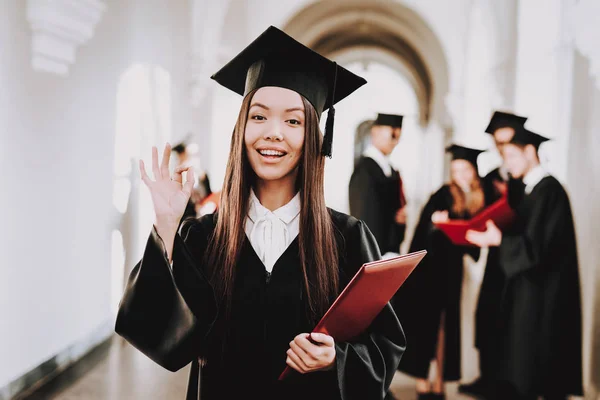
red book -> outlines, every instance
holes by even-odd
[[[468,246],[474,246],[466,240],[466,231],[473,230],[482,232],[486,230],[486,221],[491,220],[502,230],[510,226],[514,220],[515,216],[514,210],[510,207],[506,196],[504,196],[469,220],[451,220],[447,222],[434,224],[448,236],[453,243],[457,245]]]
[[[390,300],[423,258],[427,252],[423,250],[416,252],[387,259],[364,264],[341,293],[313,330],[312,333],[322,333],[332,336],[336,342],[342,342],[350,340],[356,337],[366,330],[375,318]],[[283,380],[292,371],[291,367],[286,367],[278,379]]]

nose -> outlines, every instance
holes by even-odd
[[[264,136],[264,140],[278,141],[278,142],[283,140],[283,136],[281,133],[280,124],[278,123],[274,123],[273,126],[268,129],[267,130]]]

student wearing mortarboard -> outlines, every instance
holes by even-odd
[[[385,114],[379,114],[371,127],[371,142],[356,165],[349,184],[349,192],[350,214],[355,217],[365,222],[377,240],[382,254],[391,253],[399,254],[401,244],[404,239],[406,226],[405,198],[400,173],[391,166],[388,159],[400,139],[403,117],[399,115]]]
[[[457,145],[452,145],[446,149],[452,156],[450,167],[451,182],[445,185],[432,195],[423,209],[410,246],[410,251],[424,248],[428,250],[427,256],[399,290],[394,299],[394,305],[405,330],[408,346],[398,369],[417,378],[417,391],[420,399],[444,399],[444,382],[460,380],[460,304],[463,270],[463,256],[470,253],[476,260],[479,256],[479,249],[455,245],[433,224],[451,219],[470,219],[486,206],[484,193],[477,169],[477,157],[484,151]],[[436,360],[436,376],[433,384],[428,381],[431,360]]]
[[[506,278],[502,299],[498,339],[498,352],[501,356],[495,378],[499,385],[495,390],[500,398],[523,399],[566,399],[568,395],[582,395],[582,368],[580,288],[575,232],[569,199],[564,187],[540,165],[538,150],[541,144],[549,139],[523,128],[517,128],[509,143],[504,146],[504,154],[508,171],[513,177],[522,179],[525,185],[525,195],[516,209],[517,220],[512,228],[502,232],[489,220],[486,232],[469,231],[466,239],[478,246],[498,246],[500,266]]]
[[[482,397],[489,396],[494,390],[494,371],[498,364],[501,356],[498,352],[497,340],[499,315],[502,292],[504,285],[504,276],[498,261],[498,249],[492,246],[489,250],[483,278],[479,292],[475,320],[475,345],[479,353],[479,365],[480,375],[474,382],[458,386],[460,392]],[[493,137],[496,148],[502,159],[502,165],[488,173],[483,179],[483,185],[486,196],[486,203],[491,203],[504,195],[508,197],[510,205],[515,209],[524,193],[524,186],[521,179],[517,179],[511,176],[506,165],[504,148],[512,139],[516,130],[523,128],[527,118],[506,112],[495,111],[485,131]]]
[[[404,334],[394,311],[388,303],[364,333],[349,342],[336,342],[326,334],[308,334],[363,263],[381,258],[377,244],[365,223],[326,207],[324,196],[324,158],[331,155],[334,105],[367,82],[306,47],[272,26],[212,77],[220,84],[244,96],[238,120],[234,128],[219,212],[184,224],[178,234],[177,227],[192,189],[193,173],[187,167],[168,172],[169,147],[165,151],[160,167],[156,147],[153,151],[154,182],[147,175],[141,162],[142,177],[152,194],[157,219],[141,262],[134,268],[119,309],[116,331],[162,366],[176,371],[192,361],[188,398],[197,398],[199,385],[202,399],[384,399],[406,344]],[[329,110],[324,138],[319,131],[319,117],[325,109]],[[282,381],[277,379],[287,365],[298,372]],[[187,181],[182,185],[182,173],[187,171]]]
[[[183,215],[183,220],[190,218],[195,218],[199,214],[197,210],[204,199],[205,199],[212,194],[209,178],[205,171],[200,167],[198,157],[194,157],[194,154],[190,154],[190,146],[185,140],[172,147],[172,151],[176,153],[178,158],[177,167],[192,166],[198,174],[198,182],[195,183],[189,200]]]
[[[524,187],[521,180],[511,177],[506,167],[504,160],[504,147],[512,138],[516,129],[522,128],[528,118],[509,113],[500,111],[495,111],[485,131],[493,137],[496,148],[503,160],[502,165],[488,173],[483,180],[484,188],[486,195],[491,198],[488,201],[497,199],[503,195],[508,195],[509,203],[515,208],[523,194]]]

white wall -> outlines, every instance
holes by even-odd
[[[566,185],[570,195],[576,226],[581,279],[584,320],[583,328],[584,334],[584,373],[589,399],[600,394],[600,268],[600,249],[597,244],[600,231],[598,224],[600,220],[600,206],[598,202],[600,195],[600,159],[597,154],[600,147],[600,137],[598,133],[600,129],[600,87],[588,74],[589,63],[580,55],[576,53],[574,72],[575,81],[573,93],[573,114],[568,158],[569,168]]]
[[[33,71],[30,66],[30,29],[25,16],[26,2],[6,2],[0,15],[0,115],[2,186],[2,216],[0,248],[3,260],[0,269],[0,360],[0,388],[8,383],[112,321],[110,310],[110,233],[112,215],[112,161],[115,120],[116,89],[119,76],[130,64],[139,61],[160,63],[173,74],[175,127],[188,125],[190,112],[183,107],[186,96],[186,24],[187,4],[182,2],[176,7],[166,0],[143,1],[139,0],[123,1],[111,0],[93,38],[77,51],[77,60],[67,78]]]

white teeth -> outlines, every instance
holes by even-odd
[[[273,150],[259,150],[260,154],[266,156],[283,156],[284,154],[284,153],[279,151]]]

